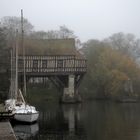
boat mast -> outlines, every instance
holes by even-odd
[[[23,78],[24,82],[23,91],[24,96],[26,96],[26,77],[25,64],[26,66],[25,61],[25,53],[24,40],[24,36],[23,23],[23,11],[21,8],[21,45],[23,53],[22,56],[23,54]]]
[[[11,71],[10,84],[9,97],[9,98],[13,98],[13,61],[12,63],[13,56],[13,52],[11,48]]]
[[[18,88],[18,30],[16,30],[16,42],[15,46],[16,44],[15,48],[16,47],[15,49],[16,53],[15,51],[16,55],[15,53],[16,57],[16,69],[15,82],[15,97],[17,100]]]
[[[14,74],[15,74],[14,71],[14,60],[13,47],[11,50],[11,76],[10,81],[11,79],[10,84],[11,82],[10,87],[10,98],[14,98],[14,93],[15,87],[14,83],[15,85],[14,81],[15,83]]]

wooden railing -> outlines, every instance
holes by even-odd
[[[73,55],[51,55],[49,56],[27,56],[25,57],[26,67],[26,73],[58,73],[85,73],[86,71],[87,66],[86,65],[86,60],[84,59],[80,59],[76,57]],[[21,56],[19,58],[19,72],[23,72],[23,60]]]

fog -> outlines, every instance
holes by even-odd
[[[0,0],[0,18],[7,16],[20,16],[20,9],[24,9],[24,17],[28,19],[34,26],[36,30],[58,30],[59,26],[64,25],[73,30],[77,36],[82,40],[80,41],[86,41],[91,38],[98,39],[102,39],[107,37],[117,32],[132,33],[137,37],[140,38],[139,25],[140,27],[140,7],[139,9],[140,1],[138,0]]]

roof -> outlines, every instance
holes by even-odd
[[[79,58],[83,58],[81,54],[76,50],[75,43],[75,39],[74,39],[70,38],[72,39],[25,39],[24,41],[25,51],[26,55],[74,55],[78,57]],[[19,46],[19,51],[21,54],[22,50],[22,48],[21,50]]]

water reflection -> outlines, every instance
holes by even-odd
[[[14,131],[16,136],[18,140],[26,140],[30,138],[32,138],[36,136],[39,130],[39,128],[38,123],[33,123],[35,124],[17,124],[13,126]]]
[[[67,130],[68,128],[68,133],[67,137],[68,139],[73,138],[81,140],[79,139],[81,139],[85,140],[86,138],[84,127],[82,121],[82,115],[81,113],[82,109],[82,105],[80,104],[78,105],[63,105],[62,107],[64,118],[68,125]]]
[[[80,125],[78,125],[81,107],[78,105],[56,105],[55,107],[53,106],[49,106],[49,108],[41,112],[40,117],[40,121],[39,119],[40,125],[40,129],[41,131],[39,135],[38,134],[38,139],[43,139],[43,140],[51,138],[49,139],[54,140],[63,140],[70,139],[85,140],[85,136],[82,130],[85,127],[80,127]]]
[[[140,103],[125,103],[127,104],[99,101],[95,101],[93,102],[89,102],[77,105],[62,105],[51,103],[52,104],[47,103],[43,103],[38,104],[38,109],[40,110],[40,114],[38,123],[30,126],[15,125],[14,128],[17,136],[22,136],[21,139],[26,140],[94,140],[136,140],[140,139]]]
[[[121,104],[109,102],[94,102],[89,105],[89,103],[85,108],[85,126],[87,135],[89,140],[95,139],[96,140],[137,140],[140,135],[140,104],[138,103],[131,103]]]

